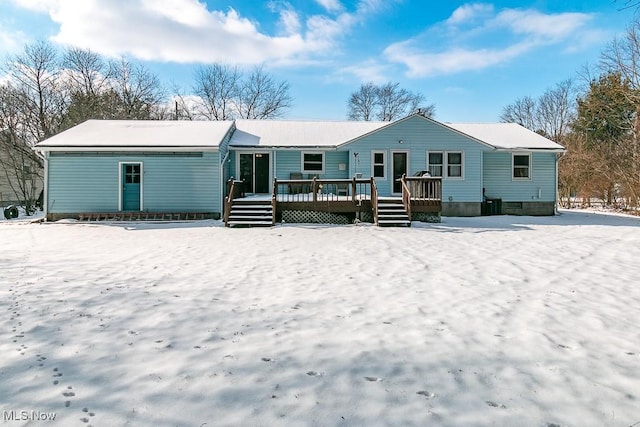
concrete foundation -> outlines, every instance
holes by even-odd
[[[442,202],[442,216],[465,217],[481,216],[481,202]]]

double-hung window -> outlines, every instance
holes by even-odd
[[[447,152],[447,178],[462,178],[462,152]]]
[[[373,177],[375,178],[386,179],[386,153],[383,151],[373,151],[372,154],[372,163]]]
[[[530,154],[513,154],[512,160],[513,168],[513,180],[525,180],[530,179],[530,174],[531,158]]]
[[[444,157],[443,152],[428,152],[428,171],[432,177],[443,177],[443,171]]]
[[[314,173],[319,174],[324,173],[324,152],[302,152],[302,173]]]
[[[454,179],[464,179],[464,155],[462,151],[446,151],[442,152],[427,152],[428,170],[431,176],[436,177],[440,177]]]

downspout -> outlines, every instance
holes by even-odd
[[[43,157],[44,157],[44,171],[43,194],[43,204],[42,209],[43,207],[44,220],[47,221],[48,211],[49,185],[49,169],[48,165],[49,159],[49,154],[50,153],[46,152]]]
[[[555,176],[555,191],[554,212],[556,215],[559,214],[558,209],[558,201],[559,195],[558,191],[559,177],[559,161],[566,153],[566,151],[556,155]]]
[[[224,180],[224,168],[229,156],[229,152],[228,147],[225,155],[220,164],[220,172],[219,170],[220,178],[220,212],[222,216],[224,213],[224,192],[226,187],[226,183]]]

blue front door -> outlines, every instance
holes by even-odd
[[[134,164],[122,164],[122,207],[123,211],[139,211],[141,207],[141,198],[140,194],[141,182],[141,164],[138,163]]]

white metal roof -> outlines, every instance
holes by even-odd
[[[564,150],[564,147],[550,140],[515,123],[444,123],[445,125],[465,134],[473,137],[498,149],[515,150]]]
[[[50,151],[72,149],[122,149],[190,149],[216,149],[222,141],[233,124],[233,121],[163,121],[141,120],[89,120],[81,124],[54,136],[36,145],[36,149],[44,151]]]
[[[37,150],[47,151],[82,150],[138,150],[143,149],[166,150],[208,150],[217,149],[233,125],[234,121],[162,121],[140,120],[90,120],[35,145]],[[235,120],[236,127],[229,144],[234,147],[335,147],[387,126],[393,126],[392,122],[262,120]],[[547,150],[562,151],[563,147],[519,125],[511,123],[445,123],[445,125],[497,149],[514,150]]]
[[[334,147],[381,128],[390,124],[389,122],[341,121],[298,121],[276,120],[236,120],[236,129],[230,141],[230,146],[236,147],[251,146],[278,147]]]

